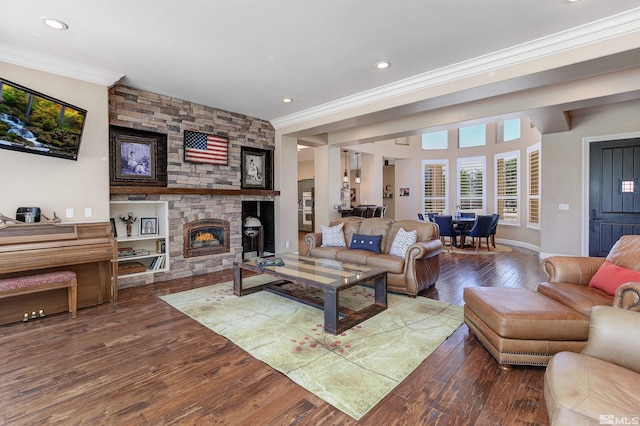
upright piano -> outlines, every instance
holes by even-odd
[[[111,235],[110,223],[70,223],[21,223],[0,225],[0,279],[61,270],[70,270],[75,272],[77,276],[78,308],[92,306],[111,301],[115,306],[117,302],[117,249],[115,240]],[[45,315],[68,311],[66,288],[0,299],[0,324],[22,321],[25,313],[44,311]]]

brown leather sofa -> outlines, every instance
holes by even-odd
[[[342,223],[346,247],[322,247],[322,233],[310,233],[305,236],[305,241],[309,247],[307,255],[318,258],[323,258],[376,267],[387,270],[387,290],[393,292],[404,293],[414,297],[421,291],[435,284],[439,276],[440,269],[439,258],[442,248],[437,225],[433,223],[414,220],[402,220],[396,221],[385,218],[373,218],[347,217],[332,221],[329,226],[333,227]],[[417,230],[417,241],[407,249],[406,254],[404,258],[389,254],[392,244],[397,233],[400,228],[409,232]],[[349,243],[354,233],[369,236],[382,235],[381,246],[381,253],[376,253],[368,250],[358,249],[349,249]]]
[[[604,306],[596,306],[591,311],[589,326],[588,342],[582,353],[562,352],[555,355],[550,361],[545,372],[544,387],[544,397],[551,425],[564,425],[569,426],[599,424],[640,424],[640,394],[637,389],[640,382],[640,313]]]
[[[510,369],[512,365],[546,365],[553,355],[563,351],[580,352],[586,347],[588,336],[588,320],[593,306],[611,306],[631,310],[640,310],[640,282],[625,283],[616,290],[615,297],[602,291],[588,286],[590,281],[606,258],[564,256],[553,256],[543,260],[542,267],[549,280],[539,284],[537,291],[509,288],[465,288],[463,296],[464,302],[465,323],[504,369]],[[616,265],[636,271],[640,270],[640,235],[622,236],[611,250],[606,260]]]

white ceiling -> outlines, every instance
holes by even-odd
[[[562,32],[579,31],[581,26],[640,7],[640,0],[584,0],[577,2],[562,0],[393,0],[325,0],[321,1],[285,0],[188,0],[180,2],[165,0],[23,0],[3,2],[0,18],[0,60],[108,85],[118,82],[138,88],[268,120],[278,120],[363,92]],[[69,31],[58,31],[48,28],[38,20],[43,16],[53,17],[68,23]],[[374,63],[388,59],[393,65],[387,70],[375,70]],[[284,96],[295,100],[288,104],[281,102]]]

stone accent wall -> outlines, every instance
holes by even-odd
[[[180,188],[241,189],[241,147],[245,146],[269,150],[275,147],[275,132],[271,124],[267,121],[125,86],[117,85],[109,90],[109,122],[113,125],[167,134],[167,168],[168,186]],[[169,244],[170,272],[143,275],[119,280],[119,287],[126,287],[214,272],[231,268],[234,261],[242,260],[241,214],[243,201],[273,200],[273,196],[237,195],[213,196],[209,195],[178,195],[161,194],[144,196],[136,195],[113,195],[110,200],[156,200],[169,201]],[[223,219],[230,222],[230,252],[217,255],[188,258],[183,258],[183,224],[197,219]],[[228,165],[224,166],[184,162],[183,130],[227,136],[229,140]]]

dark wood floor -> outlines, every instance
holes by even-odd
[[[0,424],[23,425],[45,424],[122,425],[150,424],[311,425],[400,425],[411,424],[468,425],[547,425],[548,421],[543,399],[543,369],[538,367],[516,367],[510,373],[500,370],[491,356],[463,325],[390,394],[358,422],[339,411],[218,335],[165,304],[157,296],[233,279],[230,271],[121,290],[120,307],[116,312],[109,304],[79,310],[76,321],[65,314],[0,327]],[[542,277],[538,256],[531,252],[515,248],[514,253],[493,255],[466,255],[446,253],[441,255],[442,272],[436,287],[424,292],[423,296],[462,305],[462,288],[469,286],[535,287]]]

